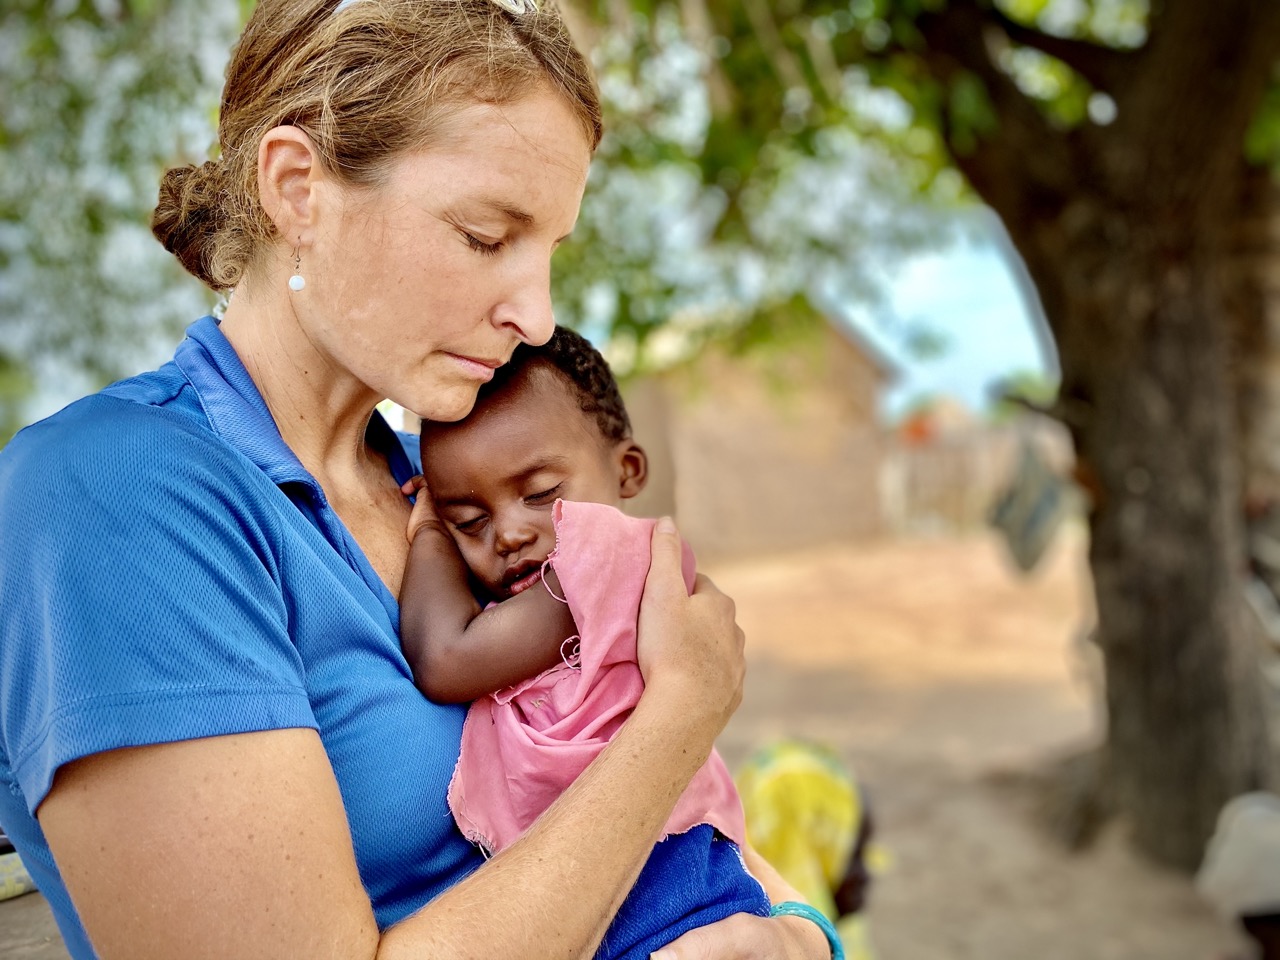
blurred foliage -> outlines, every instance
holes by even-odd
[[[594,46],[610,128],[593,172],[576,239],[557,256],[554,291],[562,319],[616,343],[643,367],[650,333],[670,323],[684,332],[682,351],[732,331],[762,344],[793,319],[781,308],[801,295],[830,309],[845,301],[875,299],[885,264],[901,251],[944,240],[961,190],[958,177],[937,177],[937,143],[915,136],[905,152],[883,148],[899,138],[889,103],[882,119],[815,130],[799,144],[786,135],[727,139],[715,120],[709,60],[672,9],[636,2]],[[22,374],[4,402],[15,410],[33,388],[60,397],[90,389],[160,356],[190,318],[208,310],[214,299],[152,240],[147,225],[162,169],[177,162],[202,162],[215,148],[216,97],[228,50],[253,0],[13,0],[0,15],[0,320],[4,327],[0,364]],[[762,129],[769,126],[767,77],[742,88],[748,99],[759,88]],[[790,129],[807,105],[796,100],[779,120]]]
[[[13,360],[6,354],[0,352],[0,445],[24,425],[24,402],[34,386],[31,375],[25,364]]]
[[[580,11],[603,17],[598,32],[585,38],[596,67],[605,108],[606,134],[596,157],[574,240],[559,251],[553,268],[558,319],[610,343],[609,358],[621,375],[675,363],[711,340],[729,340],[732,348],[773,343],[809,311],[838,316],[850,303],[884,306],[885,273],[906,253],[947,243],[967,223],[959,213],[971,202],[955,173],[940,171],[936,143],[900,129],[901,104],[862,85],[865,96],[878,99],[882,114],[855,125],[847,113],[797,139],[791,113],[808,111],[808,101],[771,108],[773,77],[761,69],[737,85],[733,95],[750,111],[758,94],[760,127],[746,130],[723,123],[717,56],[741,54],[756,71],[758,51],[718,46],[673,5],[638,2]],[[942,338],[926,335],[917,342],[936,345]]]
[[[949,159],[999,126],[1000,118],[981,79],[963,72],[944,87],[927,70],[919,18],[948,4],[941,0],[568,0],[595,28],[587,40],[600,77],[608,129],[590,179],[578,230],[555,259],[555,297],[560,318],[612,343],[623,373],[729,334],[766,344],[794,319],[785,307],[799,298],[826,314],[852,303],[882,305],[886,266],[906,252],[947,243],[965,223],[955,214],[973,201]],[[170,163],[202,160],[211,153],[218,81],[231,41],[252,0],[10,0],[0,19],[0,203],[0,361],[33,384],[70,376],[92,386],[132,368],[148,343],[168,340],[212,299],[152,241],[146,226],[161,170]],[[1144,43],[1147,8],[1142,0],[1004,0],[994,10],[1014,26],[1125,49]],[[1105,122],[1108,105],[1077,72],[1040,50],[1010,41],[1000,51],[999,65],[1056,125]],[[1280,156],[1280,83],[1248,138],[1248,156],[1275,162]],[[927,354],[946,348],[944,332],[912,327],[904,348]],[[663,327],[680,333],[655,353],[649,341]]]
[[[1001,117],[984,79],[969,71],[937,69],[954,52],[929,47],[924,26],[930,19],[968,9],[985,19],[987,49],[998,68],[1052,128],[1067,130],[1115,120],[1115,102],[1055,53],[1077,62],[1109,50],[1135,50],[1147,42],[1148,0],[731,0],[578,0],[570,4],[598,33],[595,46],[610,127],[588,194],[581,233],[587,238],[560,264],[561,309],[581,325],[610,325],[638,345],[671,316],[694,311],[705,333],[720,331],[803,292],[823,308],[876,295],[874,272],[865,268],[879,254],[945,240],[946,209],[968,199],[953,164],[1000,127]],[[1249,160],[1280,165],[1280,83],[1278,78],[1244,145]],[[627,221],[615,193],[646,192],[651,200],[641,221]],[[908,348],[939,349],[944,339],[927,332]],[[644,350],[632,349],[637,364],[644,366]],[[700,278],[689,286],[682,270]]]
[[[213,302],[210,294],[181,271],[150,235],[148,223],[162,169],[175,161],[206,158],[211,144],[219,77],[240,16],[233,4],[209,4],[193,0],[11,0],[0,15],[0,318],[1,442],[21,419],[21,401],[40,382],[94,387],[133,369],[149,343],[172,336]]]

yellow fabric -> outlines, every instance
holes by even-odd
[[[818,745],[796,741],[780,741],[759,752],[741,768],[736,778],[744,809],[749,843],[802,895],[834,921],[837,917],[833,894],[846,872],[862,816],[861,800],[850,772],[833,752]]]
[[[836,925],[837,931],[845,951],[846,960],[874,960],[865,920],[860,913],[842,918]]]
[[[16,853],[0,855],[0,902],[27,893],[35,891],[35,885]]]

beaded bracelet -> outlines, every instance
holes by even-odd
[[[772,916],[794,916],[803,918],[815,923],[822,931],[830,944],[832,960],[846,960],[842,943],[832,922],[818,909],[806,903],[795,901],[785,901],[773,905],[770,912]]]

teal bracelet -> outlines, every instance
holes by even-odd
[[[825,935],[831,948],[832,960],[845,960],[843,945],[833,924],[820,910],[806,903],[795,901],[785,901],[773,905],[770,912],[772,916],[795,916],[809,920],[817,925]]]

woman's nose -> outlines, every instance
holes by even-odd
[[[524,342],[534,345],[545,343],[554,332],[555,322],[552,306],[550,284],[550,263],[546,261],[533,265],[518,278],[511,293],[493,311],[493,325],[509,330]]]

